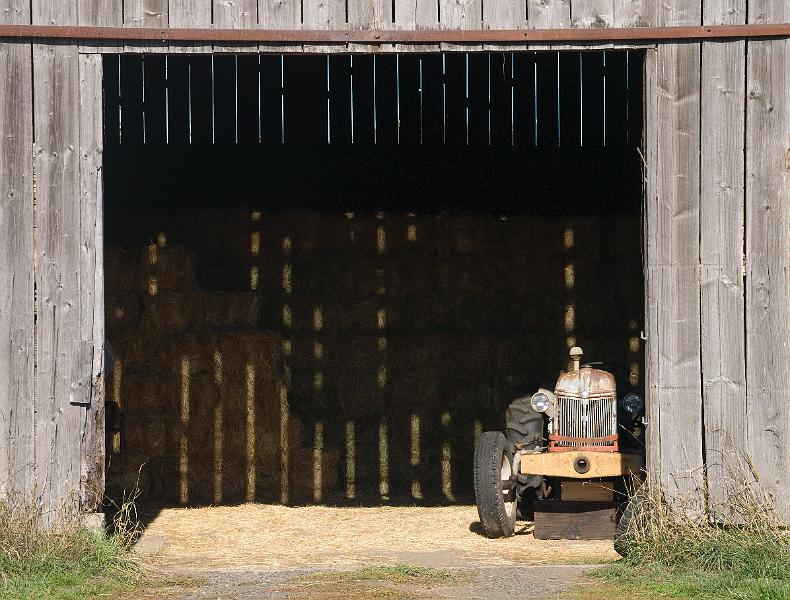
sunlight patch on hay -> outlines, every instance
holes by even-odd
[[[456,499],[452,491],[452,460],[451,443],[449,439],[445,439],[442,444],[442,456],[441,460],[442,472],[442,492],[446,499],[451,502],[455,502]],[[448,411],[442,414],[441,421],[444,428],[449,433],[448,429],[451,425],[451,416]]]
[[[570,333],[574,331],[575,327],[575,306],[572,302],[566,305],[564,313],[564,324],[566,332]]]
[[[314,426],[313,472],[313,502],[320,503],[322,499],[322,462],[324,444],[323,437],[323,431],[324,427],[322,422],[316,422]]]
[[[378,433],[379,465],[379,494],[383,500],[387,500],[389,496],[389,459],[388,436],[388,427],[385,419],[379,424]]]
[[[287,385],[280,385],[280,424],[279,428],[280,434],[280,485],[281,489],[280,500],[281,504],[287,504],[289,499],[289,416],[289,405]]]
[[[386,251],[386,232],[384,226],[378,226],[376,234],[376,243],[378,254],[383,255]]]
[[[255,429],[255,366],[247,363],[246,368],[246,470],[247,474],[246,481],[247,487],[246,496],[246,500],[250,502],[254,501],[256,484]]]
[[[567,264],[564,269],[564,273],[565,285],[566,289],[571,290],[575,287],[575,268],[573,264]]]
[[[563,245],[565,250],[569,250],[573,248],[575,244],[574,233],[573,228],[566,228],[563,233]]]
[[[189,502],[189,442],[185,431],[189,422],[190,410],[190,363],[188,357],[184,356],[181,359],[181,413],[180,417],[182,426],[182,431],[179,441],[179,451],[180,501],[183,505]]]
[[[412,413],[410,425],[410,460],[413,470],[420,465],[420,416]],[[411,486],[411,494],[414,499],[422,499],[423,497],[420,481],[414,476]]]
[[[250,235],[250,252],[252,256],[257,257],[260,253],[260,231],[253,231]]]
[[[351,499],[355,498],[355,430],[353,420],[347,420],[345,426],[345,438],[346,460],[346,498]]]
[[[112,398],[119,408],[122,408],[121,397],[121,387],[122,381],[123,363],[121,359],[116,358],[113,365],[112,376],[113,387]],[[110,449],[112,454],[118,454],[121,450],[121,435],[119,431],[113,431],[111,435],[111,447]]]

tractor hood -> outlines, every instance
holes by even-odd
[[[610,397],[616,393],[616,386],[614,376],[609,372],[589,367],[583,367],[575,371],[562,373],[558,379],[555,391],[556,396],[583,398]]]

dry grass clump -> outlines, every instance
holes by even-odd
[[[12,503],[0,501],[0,598],[78,598],[110,593],[131,585],[138,579],[139,571],[129,552],[138,535],[136,521],[132,519],[133,505],[127,502],[123,503],[114,524],[114,531],[111,535],[85,527],[79,519],[65,518],[54,524],[47,522],[32,503]]]
[[[616,549],[626,557],[626,562],[634,566],[659,566],[671,569],[689,569],[712,573],[727,573],[734,576],[782,580],[787,578],[790,571],[790,532],[782,526],[771,500],[754,478],[740,480],[730,487],[738,491],[730,496],[729,511],[716,515],[715,521],[703,512],[701,505],[706,497],[701,491],[686,500],[667,497],[662,487],[653,480],[649,480],[633,493],[627,512],[631,512],[626,531],[615,543]]]

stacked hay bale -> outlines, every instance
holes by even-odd
[[[419,500],[468,499],[475,432],[500,427],[504,409],[516,393],[539,384],[550,386],[567,363],[568,345],[582,344],[589,359],[625,364],[637,360],[632,343],[643,314],[639,217],[585,218],[479,215],[350,214],[297,211],[275,213],[233,209],[178,214],[180,245],[155,244],[139,254],[110,251],[107,259],[108,333],[123,363],[122,403],[126,419],[139,425],[141,440],[127,439],[130,466],[148,457],[151,494],[173,501],[181,500],[180,440],[185,427],[189,433],[189,499],[216,502],[215,407],[223,407],[222,502],[249,498],[248,365],[254,365],[254,497],[259,500],[300,502],[369,499],[404,496]],[[182,424],[182,357],[190,361],[190,419]],[[216,384],[216,354],[222,357],[222,384]],[[288,389],[285,405],[277,389],[282,382]],[[450,456],[450,473],[443,466],[442,457]],[[286,403],[290,421],[281,422]],[[282,455],[288,456],[284,483]]]
[[[107,291],[107,336],[117,363],[108,383],[107,398],[119,403],[121,411],[120,444],[110,456],[107,494],[118,499],[138,481],[143,500],[190,504],[281,500],[283,486],[304,487],[300,481],[282,481],[288,464],[303,465],[312,455],[302,448],[303,426],[298,420],[281,413],[282,360],[281,340],[279,334],[258,328],[258,293],[237,291],[202,291],[195,282],[195,255],[185,247],[160,241],[136,253],[110,247],[106,250],[105,282]]]

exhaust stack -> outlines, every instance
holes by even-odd
[[[571,367],[571,371],[579,371],[581,359],[583,355],[583,351],[581,347],[574,346],[570,349]]]

